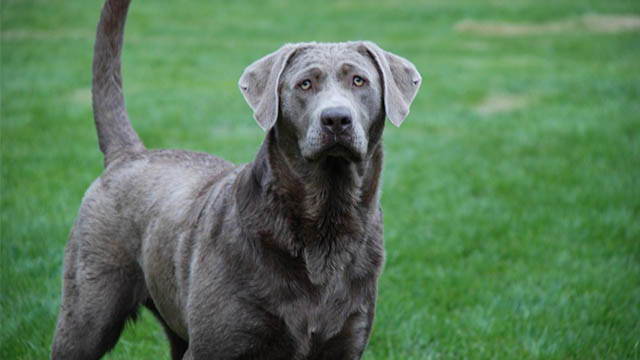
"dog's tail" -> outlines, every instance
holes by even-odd
[[[130,0],[106,0],[101,15],[97,30],[93,62],[93,84],[92,88],[93,110],[100,148],[104,155],[105,168],[118,154],[130,152],[138,152],[144,150],[144,146],[131,124],[127,113],[122,89],[121,62],[120,58],[123,42],[124,27]]]

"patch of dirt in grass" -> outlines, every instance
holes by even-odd
[[[504,113],[523,108],[527,106],[530,102],[528,98],[522,95],[504,94],[494,94],[488,96],[473,108],[475,112],[481,115],[490,115],[500,113]]]
[[[577,18],[567,19],[542,23],[522,23],[495,21],[482,21],[467,19],[457,23],[454,27],[456,31],[461,32],[483,35],[504,36],[517,36],[532,35],[553,34],[570,32],[585,31],[600,33],[617,33],[631,31],[640,31],[640,16],[631,14],[613,15],[588,14]]]
[[[582,21],[582,25],[591,31],[600,32],[615,33],[629,31],[636,31],[640,30],[640,16],[628,14],[630,15],[586,15],[581,18]]]
[[[501,22],[479,21],[467,19],[460,22],[455,25],[455,30],[459,32],[463,32],[484,35],[514,36],[529,35],[535,35],[549,33],[563,32],[568,29],[566,23],[527,24],[512,23],[506,22]]]

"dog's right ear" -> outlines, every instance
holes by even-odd
[[[414,99],[421,84],[421,76],[415,66],[410,61],[392,53],[383,50],[373,42],[363,41],[358,44],[364,47],[364,50],[370,54],[381,72],[384,91],[384,100],[386,115],[389,120],[396,126],[400,126],[408,114],[410,105]]]
[[[280,78],[289,60],[299,46],[288,43],[275,52],[268,55],[256,61],[246,68],[239,80],[238,84],[245,99],[254,112],[254,117],[262,129],[266,131],[270,129],[275,123],[278,117],[279,99],[278,88]]]

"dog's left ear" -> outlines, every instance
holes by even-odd
[[[409,61],[399,56],[383,50],[376,44],[368,41],[364,41],[359,44],[373,58],[381,73],[383,87],[385,111],[388,118],[395,126],[399,126],[404,120],[409,113],[409,108],[421,84],[421,76],[414,65]]]
[[[266,131],[270,129],[275,123],[278,117],[279,99],[278,88],[280,78],[289,60],[299,46],[292,44],[287,44],[276,51],[256,61],[246,68],[239,80],[238,84],[245,99],[254,112],[254,117],[262,129]]]

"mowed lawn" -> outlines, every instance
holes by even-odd
[[[423,86],[403,127],[387,126],[383,197],[387,262],[380,284],[377,318],[365,359],[640,359],[640,1],[439,0],[435,1],[199,1],[133,1],[127,29],[124,62],[125,93],[133,124],[149,148],[182,148],[211,152],[237,162],[251,161],[263,137],[235,84],[245,66],[287,42],[368,39],[413,61],[424,76]],[[83,193],[103,167],[91,115],[90,74],[93,38],[101,1],[67,1],[3,0],[1,20],[1,288],[0,359],[46,359],[59,306],[63,249]],[[160,327],[146,310],[138,322],[126,330],[109,359],[169,359],[168,346]]]

